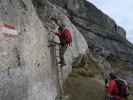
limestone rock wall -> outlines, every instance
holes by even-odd
[[[90,60],[85,62],[85,67],[80,66],[79,72],[83,72],[81,70],[82,68],[85,72],[86,67],[88,72],[92,74],[90,71],[92,70],[101,77],[103,75],[99,75],[103,70],[101,72],[97,72],[102,69],[115,69],[121,75],[123,75],[130,80],[132,80],[132,76],[130,73],[133,63],[132,59],[133,57],[133,45],[126,40],[126,33],[124,29],[116,25],[115,21],[105,14],[104,14],[98,9],[93,5],[85,0],[0,0],[0,29],[3,24],[8,24],[16,26],[17,35],[12,36],[8,35],[1,35],[4,33],[0,32],[0,100],[55,100],[59,92],[59,87],[58,74],[57,70],[58,66],[57,62],[60,60],[56,56],[57,52],[54,52],[58,49],[58,45],[50,47],[52,41],[59,43],[59,38],[52,33],[57,32],[58,27],[59,27],[57,23],[63,24],[71,31],[73,40],[72,46],[68,48],[65,54],[65,58],[66,64],[62,69],[63,74],[62,79],[64,82],[72,71],[72,64],[74,59],[80,55],[87,55],[88,52],[91,56],[86,58]],[[88,68],[92,68],[91,70]],[[88,66],[93,65],[90,67]]]
[[[7,24],[12,24],[16,26],[18,34],[19,35],[11,37],[5,36],[7,37],[2,37],[0,41],[0,81],[0,99],[3,100],[54,100],[54,99],[57,94],[56,78],[54,77],[56,76],[52,70],[50,54],[47,41],[47,37],[48,33],[44,27],[43,26],[30,0],[1,0],[0,7],[1,9],[0,14],[1,22],[0,24],[6,23]]]
[[[126,67],[131,68],[133,63],[131,60],[133,57],[133,45],[129,42],[128,42],[126,38],[126,34],[125,30],[116,24],[115,21],[95,7],[94,5],[85,0],[61,0],[57,1],[53,0],[49,0],[49,1],[58,6],[62,7],[67,10],[69,16],[70,16],[69,18],[73,24],[74,24],[84,37],[87,42],[89,48],[92,48],[99,49],[99,53],[100,51],[103,55],[104,56],[115,59],[119,60],[118,62],[126,62]],[[111,65],[114,66],[119,66],[117,65]],[[107,53],[104,52],[109,52]],[[103,52],[105,53],[102,53]]]
[[[63,68],[64,78],[68,77],[67,76],[71,71],[71,66],[73,59],[79,55],[80,54],[84,54],[87,49],[88,48],[87,43],[82,35],[79,31],[73,24],[69,18],[69,17],[66,10],[52,4],[53,3],[47,2],[47,4],[43,4],[44,3],[42,1],[38,1],[32,0],[34,5],[35,5],[37,12],[39,16],[42,21],[42,22],[47,29],[50,37],[51,35],[53,38],[54,39],[48,38],[50,41],[54,41],[58,43],[60,42],[57,36],[54,35],[54,32],[58,32],[58,30],[57,30],[59,26],[58,27],[58,23],[62,23],[63,24],[71,31],[73,40],[72,45],[73,46],[70,46],[67,50],[65,54],[65,58],[66,62],[67,65]],[[40,7],[36,7],[41,4],[40,3],[42,4]],[[56,20],[51,20],[54,19]]]
[[[74,43],[73,41],[72,47],[68,48],[68,49],[65,55],[65,59],[67,64],[67,66],[62,68],[64,73],[62,79],[66,78],[71,71],[71,66],[72,60],[73,58],[78,56],[80,53],[84,53],[87,48],[87,44],[85,40],[78,30],[76,28],[70,21],[68,17],[64,14],[63,15],[64,11],[57,7],[51,4],[44,1],[43,1],[41,6],[39,3],[39,9],[37,3],[39,2],[28,0],[1,0],[0,7],[0,25],[7,24],[15,25],[18,35],[14,36],[1,36],[0,39],[0,90],[1,88],[0,95],[0,99],[3,100],[55,100],[55,99],[58,94],[58,86],[59,86],[57,74],[56,56],[54,55],[54,51],[55,47],[47,47],[50,45],[49,40],[49,36],[53,36],[53,32],[50,31],[52,31],[56,32],[58,27],[55,22],[50,19],[50,15],[58,19],[63,23],[72,31],[73,35]],[[54,36],[56,42],[59,42],[58,37]],[[43,5],[44,9],[42,8],[40,9]],[[40,12],[41,9],[41,14]],[[83,44],[82,46],[80,45]]]

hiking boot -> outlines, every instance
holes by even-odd
[[[67,65],[65,64],[67,63],[62,63],[61,65],[62,67]]]
[[[60,66],[65,66],[67,64],[65,62],[61,61],[58,63],[62,65]]]

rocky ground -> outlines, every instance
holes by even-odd
[[[85,0],[0,0],[0,25],[7,24],[15,25],[18,35],[11,37],[6,36],[2,37],[0,32],[0,100],[54,100],[59,94],[59,85],[58,68],[56,54],[57,54],[56,50],[59,46],[48,47],[52,43],[49,41],[59,42],[59,39],[52,33],[57,32],[58,24],[63,24],[71,31],[73,40],[72,47],[68,48],[65,54],[65,60],[67,65],[62,68],[63,73],[62,78],[65,97],[67,95],[67,99],[74,100],[103,100],[105,96],[104,89],[104,78],[107,77],[109,72],[117,73],[118,76],[125,79],[129,82],[130,86],[130,92],[132,92],[133,77],[133,60],[133,46],[126,38],[126,31],[121,27],[116,24],[114,20],[107,15],[102,12],[89,2]],[[132,100],[132,96],[130,96],[130,100]]]

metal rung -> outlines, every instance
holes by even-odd
[[[61,73],[63,71],[57,71]],[[60,79],[61,81],[61,78]]]
[[[56,46],[57,45],[51,44],[47,46],[50,47]]]
[[[57,49],[55,50],[59,52],[60,50],[61,49]]]
[[[60,59],[60,56],[57,56],[55,57]]]
[[[59,57],[61,56],[57,56],[55,57]]]
[[[59,57],[60,57],[60,54],[54,56]]]
[[[58,50],[59,52],[60,48],[55,48],[57,52]]]
[[[56,54],[55,57],[58,56],[56,57],[60,57],[60,54]]]
[[[60,54],[56,54],[55,56],[60,56]]]
[[[60,55],[56,55],[55,57],[58,58],[60,58]]]
[[[60,60],[58,57],[56,60]]]
[[[61,52],[57,51],[55,52],[58,54]]]
[[[52,41],[48,41],[48,42],[60,45],[60,43],[58,42]]]

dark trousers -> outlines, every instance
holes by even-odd
[[[60,45],[60,62],[63,64],[65,64],[64,55],[67,49],[67,45],[65,43],[64,45]]]

